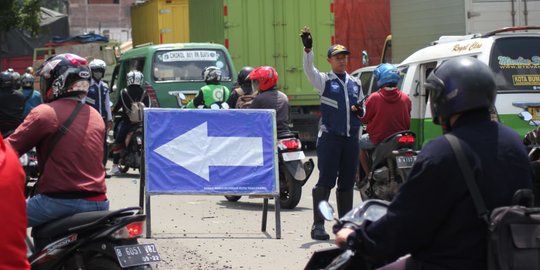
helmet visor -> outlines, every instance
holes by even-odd
[[[255,80],[254,81],[253,80],[251,84],[252,92],[254,93],[258,92],[260,90],[259,81]]]

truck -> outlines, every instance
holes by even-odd
[[[442,36],[458,36],[489,33],[488,32],[506,27],[529,26],[540,25],[540,1],[520,0],[455,0],[451,1],[445,0],[390,0],[391,45],[392,49],[390,62],[399,63],[416,51],[429,45]]]
[[[344,44],[351,51],[349,71],[353,71],[362,65],[362,51],[366,50],[371,55],[380,55],[382,43],[390,31],[389,18],[389,0],[376,1],[354,0],[227,0],[151,0],[146,3],[132,7],[132,26],[134,46],[146,43],[189,42],[212,42],[224,45],[230,53],[235,66],[238,70],[245,66],[258,66],[267,65],[275,67],[279,75],[278,87],[288,95],[291,108],[291,121],[293,130],[298,131],[302,141],[308,145],[314,145],[317,138],[320,113],[319,108],[320,102],[318,93],[308,81],[303,71],[302,62],[302,45],[299,38],[300,29],[304,26],[310,26],[314,37],[315,66],[322,71],[329,71],[330,67],[326,60],[326,51],[329,46],[336,43]],[[177,16],[182,22],[169,26],[166,17],[171,14],[182,14]],[[374,65],[380,60],[374,56],[368,64]],[[182,39],[178,32],[186,33]],[[167,39],[176,34],[177,39]],[[363,16],[355,16],[360,12]],[[376,9],[377,13],[370,11]]]

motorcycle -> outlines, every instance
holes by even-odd
[[[418,154],[413,148],[415,143],[416,135],[414,132],[408,130],[395,133],[385,139],[375,147],[372,151],[368,151],[368,159],[370,162],[371,174],[365,180],[360,173],[356,183],[356,185],[360,191],[363,200],[372,199],[392,200],[401,185],[407,178]],[[361,170],[361,164],[358,169]]]
[[[25,173],[27,183],[30,179],[34,181],[38,178],[39,174],[37,155],[36,148],[34,147],[29,151],[25,154],[21,155],[19,159]]]
[[[28,247],[31,254],[28,259],[33,270],[60,269],[79,269],[102,270],[131,269],[152,269],[149,263],[160,262],[160,256],[154,244],[139,244],[137,240],[143,233],[144,229],[145,215],[140,213],[141,209],[137,206],[113,211],[99,211],[80,213],[44,224],[33,228],[32,232],[33,242],[28,239]]]
[[[301,198],[303,185],[307,182],[313,171],[314,167],[314,163],[312,158],[305,162],[304,163],[305,155],[302,149],[302,144],[297,133],[289,132],[278,134],[278,155],[279,161],[278,166],[279,178],[280,200],[281,207],[288,209],[294,209],[298,204]],[[226,195],[227,200],[234,202],[239,200],[242,196],[230,195]]]
[[[351,269],[370,270],[375,269],[385,264],[385,262],[379,258],[368,256],[366,252],[358,252],[357,248],[360,247],[355,237],[348,239],[346,248],[342,249],[338,248],[333,248],[316,251],[309,260],[305,268],[306,270],[325,269],[333,270],[344,269]],[[319,205],[319,211],[324,218],[329,221],[336,221],[333,227],[333,233],[335,234],[346,226],[355,230],[358,229],[367,221],[372,222],[377,220],[386,214],[389,202],[381,200],[371,199],[363,202],[354,208],[339,220],[335,216],[335,212],[330,204],[326,201],[321,201]]]
[[[518,114],[519,117],[530,124],[536,126],[536,128],[528,132],[524,137],[523,141],[527,148],[529,160],[532,167],[535,175],[534,180],[535,192],[536,190],[535,199],[535,205],[540,205],[540,124],[536,121],[534,121],[532,116],[529,112],[525,111]]]
[[[135,169],[140,170],[141,166],[142,157],[143,149],[143,123],[141,122],[132,127],[131,131],[127,135],[125,141],[126,146],[121,152],[118,166],[121,172],[125,173],[131,168]]]

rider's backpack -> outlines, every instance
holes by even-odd
[[[143,121],[143,112],[145,107],[146,107],[144,103],[142,101],[146,95],[146,91],[145,90],[141,96],[141,100],[135,101],[133,100],[126,90],[126,93],[131,102],[131,104],[130,108],[128,108],[127,114],[129,118],[132,123],[139,123]]]
[[[489,270],[536,270],[540,269],[540,208],[531,207],[533,204],[534,196],[531,190],[518,190],[514,196],[513,201],[513,205],[500,207],[493,210],[490,215],[486,207],[476,184],[473,172],[470,165],[463,152],[461,144],[466,144],[452,134],[446,134],[445,136],[450,143],[455,154],[474,202],[477,213],[481,217],[487,222],[489,229],[487,233],[488,247],[487,265]],[[524,203],[524,199],[528,200]]]

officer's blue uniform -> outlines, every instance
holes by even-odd
[[[478,216],[464,178],[450,145],[444,137],[439,137],[425,146],[419,154],[408,179],[402,186],[390,206],[386,215],[378,221],[368,225],[365,234],[359,233],[362,243],[366,244],[365,251],[372,251],[392,261],[409,253],[415,265],[421,264],[424,270],[437,269],[452,269],[469,270],[486,269],[487,247],[487,225]],[[532,188],[532,173],[525,148],[518,135],[507,127],[492,121],[487,110],[464,113],[452,127],[452,133],[467,143],[468,147],[464,145],[464,152],[473,166],[479,188],[488,210],[510,204],[515,191],[524,188]]]
[[[102,81],[97,82],[92,78],[91,84],[88,90],[88,93],[84,100],[85,103],[90,105],[98,111],[102,117],[106,125],[108,121],[112,121],[112,115],[110,106],[110,102],[109,89],[106,83]],[[107,162],[108,156],[108,144],[106,140],[104,142],[104,155],[103,162],[104,166]],[[105,134],[105,138],[107,138],[107,134]]]
[[[361,86],[357,79],[348,74],[340,75],[342,78],[332,72],[326,73],[320,73],[313,65],[313,52],[304,53],[304,70],[309,80],[319,91],[321,98],[321,124],[317,144],[317,149],[319,176],[318,187],[333,188],[336,183],[336,178],[339,172],[338,186],[337,191],[345,191],[352,190],[354,183],[354,179],[358,163],[358,135],[361,124],[360,120],[351,110],[351,106],[363,99],[363,94]]]
[[[101,81],[97,82],[92,79],[92,82],[88,90],[88,93],[85,99],[85,102],[93,107],[101,114],[102,118],[106,121],[112,120],[112,117],[110,108],[110,104],[109,89],[106,83]]]

